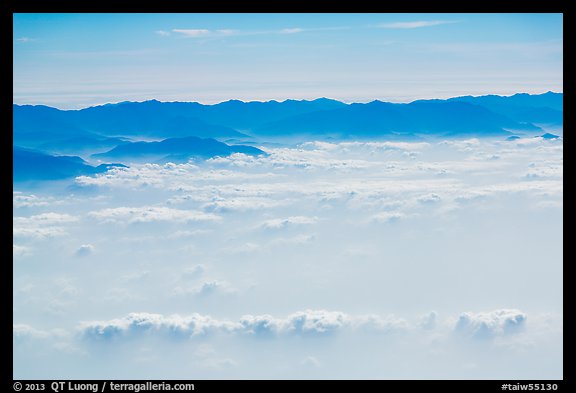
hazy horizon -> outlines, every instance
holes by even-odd
[[[563,90],[563,14],[415,14],[14,14],[14,101],[24,104],[41,103],[69,108],[76,108],[114,101],[143,100],[219,102],[234,98],[246,101],[292,98],[300,100],[326,95],[346,102],[362,102],[374,99],[402,102],[425,98],[443,98],[465,95],[501,94],[507,95],[520,91],[531,93]]]
[[[459,96],[440,98],[436,97],[418,98],[408,101],[392,101],[376,98],[363,101],[350,101],[338,100],[331,97],[323,96],[319,96],[314,98],[304,99],[287,98],[262,100],[251,100],[245,101],[234,98],[230,98],[222,101],[213,102],[189,101],[180,101],[176,100],[170,101],[165,101],[154,98],[145,99],[141,100],[105,102],[83,107],[73,108],[66,108],[65,106],[53,105],[42,103],[24,103],[13,102],[14,105],[48,106],[62,110],[79,110],[93,107],[109,105],[115,105],[125,103],[141,103],[151,101],[157,101],[163,103],[172,103],[176,102],[185,103],[198,103],[204,105],[215,105],[232,101],[240,101],[245,103],[256,102],[262,103],[269,102],[302,101],[313,101],[321,99],[336,100],[346,104],[361,103],[369,103],[374,101],[389,102],[391,103],[406,104],[421,100],[440,100],[460,97],[465,96],[479,97],[484,96],[493,96],[510,97],[516,95],[528,94],[531,95],[540,95],[548,93],[563,94],[563,91],[556,91],[549,90],[545,91],[532,93],[520,92],[511,93],[507,95],[501,94],[482,94],[480,95],[466,94]]]

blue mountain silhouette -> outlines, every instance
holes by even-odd
[[[544,139],[550,140],[551,139],[558,139],[561,137],[559,136],[554,134],[548,133],[546,133],[540,136],[540,137]]]
[[[356,137],[386,137],[420,135],[456,136],[506,134],[507,130],[539,131],[534,124],[562,124],[563,94],[550,92],[540,95],[518,94],[509,97],[493,96],[472,97],[468,96],[442,100],[417,101],[407,104],[397,104],[381,102],[347,104],[331,99],[248,102],[233,100],[211,105],[189,102],[161,102],[154,100],[142,102],[126,102],[92,107],[80,110],[60,110],[44,106],[14,105],[14,140],[17,145],[39,148],[48,146],[53,151],[71,151],[75,148],[106,148],[115,143],[106,138],[129,137],[133,139],[150,138],[178,138],[192,136],[222,140],[247,140],[246,134],[269,137],[274,136],[309,135],[320,137],[349,138]]]
[[[288,134],[313,135],[321,134],[339,138],[375,137],[391,135],[428,135],[447,136],[470,135],[489,135],[508,134],[507,130],[536,130],[540,129],[529,123],[519,123],[505,116],[493,112],[483,107],[463,102],[430,101],[426,102],[420,101],[407,104],[397,104],[374,101],[367,104],[352,104],[342,108],[328,111],[320,111],[284,119],[276,122],[265,124],[252,131],[257,135],[284,135]]]
[[[243,153],[249,155],[262,155],[267,153],[255,147],[242,145],[230,145],[211,139],[205,139],[194,137],[186,137],[184,138],[171,138],[156,142],[131,142],[120,145],[106,152],[92,155],[95,158],[110,158],[122,160],[143,161],[167,162],[165,161],[180,162],[184,162],[191,158],[209,158],[217,156],[227,156],[234,153]]]
[[[563,94],[550,92],[538,95],[530,95],[525,93],[521,93],[506,97],[494,95],[481,96],[477,97],[467,96],[451,98],[449,101],[455,101],[468,102],[473,104],[482,106],[492,111],[506,116],[516,121],[523,122],[528,122],[545,125],[563,125]]]
[[[101,151],[106,149],[110,149],[116,146],[130,142],[124,138],[89,136],[75,136],[77,137],[61,138],[45,142],[37,145],[36,150],[58,155],[59,154],[76,154],[93,152],[97,150]]]
[[[466,96],[442,100],[421,100],[406,104],[400,104],[377,101],[348,104],[330,99],[247,102],[232,100],[209,106],[193,102],[160,102],[155,100],[102,105],[79,110],[61,110],[47,106],[13,105],[14,169],[14,181],[34,179],[57,179],[105,171],[109,165],[93,167],[75,155],[106,151],[92,156],[101,159],[114,159],[120,161],[184,162],[191,158],[202,159],[217,156],[226,156],[236,152],[252,155],[266,154],[260,149],[242,144],[231,145],[230,141],[248,141],[252,136],[273,142],[274,137],[327,139],[378,138],[401,138],[477,136],[501,135],[515,137],[510,131],[528,131],[541,133],[538,125],[563,125],[563,94],[549,92],[541,95],[518,94],[508,97],[491,95],[478,97]],[[557,135],[541,134],[543,138],[552,139]],[[161,138],[160,142],[139,141]]]
[[[54,156],[44,153],[16,146],[13,146],[13,181],[17,182],[35,180],[52,180],[63,179],[83,175],[92,175],[98,173],[104,172],[112,167],[125,166],[121,164],[103,164],[96,167],[87,164],[82,158],[75,156]]]
[[[109,137],[173,137],[192,136],[218,138],[245,138],[245,135],[229,127],[207,123],[193,116],[184,116],[170,109],[171,103],[160,103],[156,100],[142,103],[131,103],[99,106],[85,109],[64,111],[44,106],[13,105],[13,127],[14,143],[24,147],[40,148],[47,144],[52,150],[61,151],[75,147],[81,149],[109,147],[113,144]],[[188,108],[193,108],[195,103],[183,103]],[[123,141],[117,140],[117,145]]]

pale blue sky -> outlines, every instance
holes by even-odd
[[[75,108],[110,102],[149,99],[191,101],[211,103],[232,99],[255,100],[311,99],[323,96],[347,101],[369,101],[375,99],[404,102],[420,98],[441,98],[460,95],[531,93],[563,90],[563,19],[561,14],[14,14],[14,102],[52,105],[62,108]]]

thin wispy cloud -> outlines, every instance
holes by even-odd
[[[162,30],[158,30],[154,32],[159,35],[164,37],[169,36],[172,34],[168,31]]]
[[[221,35],[235,35],[241,33],[237,30],[231,29],[219,29],[215,32]]]
[[[204,37],[211,34],[211,31],[207,29],[172,29],[172,32],[180,34],[186,37],[196,38],[200,37]]]
[[[170,31],[182,38],[211,38],[231,36],[245,35],[249,35],[260,34],[253,32],[244,32],[239,30],[231,29],[218,29],[214,30],[204,29],[173,29]],[[166,34],[160,34],[169,37],[170,33]]]
[[[280,32],[284,34],[294,34],[304,32],[305,30],[301,28],[284,28],[286,29],[282,29]]]
[[[28,43],[36,41],[36,39],[28,37],[21,37],[16,39],[16,41],[20,43]]]
[[[377,25],[381,28],[392,29],[412,29],[426,27],[436,26],[440,25],[457,23],[460,21],[436,20],[430,21],[420,21],[398,22],[388,23]]]
[[[227,36],[242,36],[265,35],[275,35],[294,34],[308,32],[343,30],[349,29],[351,27],[336,27],[314,28],[289,27],[276,30],[263,30],[249,31],[233,29],[218,29],[214,30],[204,29],[173,29],[170,31],[180,35],[180,37],[193,38],[211,38]],[[170,32],[164,31],[156,31],[157,34],[164,36],[169,36]]]

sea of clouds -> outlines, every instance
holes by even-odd
[[[14,378],[409,378],[538,378],[562,378],[563,141],[526,138],[513,141],[476,139],[423,142],[310,142],[292,147],[262,147],[269,155],[253,157],[237,154],[204,162],[133,165],[92,177],[15,189],[13,196],[14,314]]]

